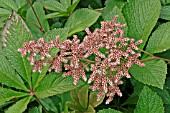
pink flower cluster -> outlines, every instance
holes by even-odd
[[[64,73],[63,76],[67,76],[72,75],[74,82],[75,86],[80,78],[81,77],[86,82],[87,78],[84,70],[90,71],[91,73],[90,77],[88,78],[88,83],[91,84],[90,89],[99,91],[98,96],[98,100],[106,94],[107,97],[106,104],[109,104],[112,100],[115,94],[122,96],[122,94],[118,86],[123,83],[121,80],[122,77],[131,78],[128,71],[133,64],[136,64],[140,66],[145,66],[138,58],[142,55],[138,52],[138,46],[143,40],[134,41],[136,40],[129,38],[124,38],[124,32],[122,29],[126,24],[121,24],[116,22],[117,16],[115,16],[112,21],[105,22],[101,22],[101,29],[95,29],[92,33],[87,27],[85,30],[87,34],[82,42],[81,42],[75,34],[72,41],[68,39],[60,43],[58,35],[55,40],[49,42],[45,42],[43,38],[40,38],[37,42],[33,41],[27,42],[23,44],[24,48],[19,48],[18,51],[21,52],[23,58],[27,53],[30,53],[28,59],[31,65],[34,65],[33,71],[34,73],[37,69],[40,73],[42,70],[42,66],[47,64],[51,64],[50,65],[49,71],[53,70],[58,73],[62,71],[62,64],[64,64],[64,68],[67,72]],[[60,52],[52,56],[50,53],[51,48],[59,48]],[[89,60],[89,57],[93,54],[95,57],[94,61]],[[38,60],[34,57],[39,56]],[[52,57],[52,60],[48,59]]]

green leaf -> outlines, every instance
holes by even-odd
[[[99,93],[96,92],[92,92],[89,97],[89,105],[93,106],[91,107],[96,107],[102,103],[104,99],[105,96],[103,96],[98,102],[97,99],[97,94]]]
[[[164,109],[162,100],[161,99],[156,93],[157,92],[152,91],[149,87],[145,86],[140,95],[135,111],[135,113],[164,113]]]
[[[67,9],[68,14],[71,14],[74,10],[80,1],[81,0],[74,0],[71,6],[70,5]]]
[[[4,104],[4,102],[8,101],[15,98],[26,96],[29,94],[27,93],[19,92],[9,89],[7,89],[0,87],[0,104]]]
[[[44,35],[42,31],[40,29],[41,26],[40,25],[31,7],[30,7],[27,12],[26,15],[26,20],[27,24],[30,29],[30,30],[35,37],[42,37]],[[49,25],[47,19],[45,19],[45,12],[41,3],[37,2],[34,2],[33,7],[41,24],[44,31],[47,32],[49,29]]]
[[[155,87],[151,87],[151,89],[157,93],[160,98],[161,96],[161,98],[165,105],[166,104],[170,104],[170,96],[167,90],[167,86],[163,86],[165,87],[162,89],[157,88]]]
[[[5,25],[7,26],[11,26],[7,29],[3,30],[4,34],[6,33],[5,37],[3,37],[7,40],[6,45],[6,47],[4,47],[3,52],[9,61],[12,66],[17,72],[21,77],[29,83],[30,86],[31,82],[31,69],[30,64],[27,59],[27,58],[24,57],[24,58],[21,57],[21,53],[17,52],[18,48],[22,47],[23,43],[30,40],[31,39],[31,35],[27,27],[24,22],[18,14],[14,13],[13,14],[11,18],[7,23],[9,23]]]
[[[108,108],[110,109],[108,109],[98,110],[100,111],[96,113],[122,113],[122,112],[112,109]]]
[[[78,96],[80,105],[85,109],[87,109],[88,99],[88,90],[89,86],[87,85],[83,86],[80,90],[79,88]]]
[[[8,15],[12,14],[10,13],[12,12],[6,9],[0,8],[0,16]]]
[[[165,62],[160,60],[156,61],[149,61],[145,62],[145,66],[144,67],[140,67],[136,65],[133,66],[130,70],[130,72],[134,78],[140,82],[144,83],[145,84],[157,87],[161,89],[163,89],[163,84],[164,86],[167,70],[167,66]]]
[[[55,13],[51,13],[46,15],[45,16],[46,19],[53,18],[61,17],[66,16],[67,16],[69,15],[65,12],[60,12],[62,13],[56,12]]]
[[[93,11],[95,10],[85,9],[79,9],[77,10],[70,16],[65,25],[65,27],[70,27],[70,30],[68,36],[70,36],[75,33],[83,30],[88,27],[89,27],[96,22],[98,18],[100,15],[100,13]]]
[[[32,97],[33,96],[29,96],[29,97],[24,98],[15,103],[13,106],[9,107],[7,111],[4,113],[16,113],[17,110],[17,113],[23,113],[27,107],[27,106],[29,102]]]
[[[14,87],[18,89],[26,90],[27,91],[26,85],[25,87],[23,80],[22,82],[22,80],[20,76],[17,75],[19,74],[16,74],[14,69],[12,68],[10,64],[4,56],[0,55],[0,60],[1,58],[0,63],[0,83],[3,84],[7,85],[8,86]]]
[[[58,111],[57,107],[53,101],[53,100],[49,98],[44,98],[46,99],[40,100],[40,101],[47,110],[51,112],[58,113]]]
[[[133,104],[137,104],[138,98],[139,100],[139,95],[143,89],[144,85],[143,83],[139,82],[135,79],[134,78],[133,76],[130,80],[132,85],[133,85],[134,89],[133,93],[132,93],[128,99],[122,104],[124,105]]]
[[[48,41],[55,40],[56,36],[59,36],[59,41],[61,42],[67,39],[68,34],[69,30],[70,29],[66,27],[64,28],[53,29],[48,32],[44,35],[45,39],[45,41]]]
[[[95,113],[95,110],[90,104],[87,109],[88,110],[83,113]]]
[[[79,86],[83,84],[80,80],[79,83],[79,84],[75,86],[73,83],[73,81],[71,77],[62,77],[61,74],[53,73],[47,75],[45,75],[47,76],[43,79],[35,90],[35,94],[36,94],[38,98],[44,98],[58,94],[60,94],[71,90],[74,89]]]
[[[48,0],[43,3],[44,7],[50,10],[61,12],[67,12],[67,7],[64,7],[63,4],[62,4],[59,2],[55,0]]]
[[[163,52],[154,54],[156,56],[163,58],[170,59],[170,49],[168,49],[168,50]]]
[[[143,41],[143,42],[140,46],[141,50],[143,48],[152,30],[156,24],[157,21],[159,17],[161,6],[161,4],[159,0],[131,0],[125,4],[124,8],[123,9],[123,13],[127,22],[128,28],[128,37],[133,38],[137,40],[142,39]]]
[[[78,104],[73,102],[74,101],[67,101],[66,104],[69,108],[75,111],[79,110],[80,109],[81,111],[81,107],[78,106],[80,105],[76,105]]]
[[[68,34],[69,28],[57,28],[59,29],[55,29],[51,30],[44,35],[45,42],[46,41],[56,40],[54,39],[56,38],[54,37],[59,36],[59,41],[61,42],[65,40],[66,38],[67,40],[67,36]],[[37,72],[33,73],[32,76],[32,85],[33,89],[35,89],[44,77],[46,74],[48,70],[50,65],[46,65],[48,66],[44,66],[41,73]],[[57,49],[55,52],[55,54],[58,53],[59,50]]]
[[[19,10],[22,6],[23,6],[27,4],[27,0],[15,0],[15,1],[17,5]]]
[[[115,17],[113,16],[118,15],[117,21],[121,23],[122,24],[127,24],[125,19],[120,9],[116,6],[109,12],[106,13],[108,14],[104,15],[106,16],[102,15],[104,19],[104,21],[110,21]],[[128,26],[126,26],[122,29],[124,29],[124,35],[127,36],[127,34]]]
[[[163,6],[161,9],[160,18],[167,20],[170,20],[170,12],[169,14],[170,10],[170,6]]]
[[[124,1],[126,0],[106,0],[105,2],[105,6],[102,11],[102,13],[103,17],[107,15],[109,13],[107,12],[112,12],[112,11],[115,6],[119,8],[119,9],[123,9],[122,8],[126,2]]]
[[[15,2],[13,1],[15,0],[0,0],[0,6],[8,9],[13,9],[11,10],[17,11],[18,9],[18,8]]]
[[[169,33],[170,29],[170,22],[166,22],[168,23],[165,23],[161,25],[153,32],[151,37],[150,38],[146,48],[146,51],[152,53],[157,53],[165,51],[168,49],[170,49],[170,31]]]
[[[40,107],[34,107],[30,109],[28,113],[42,113],[42,106],[38,106]]]

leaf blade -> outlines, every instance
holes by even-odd
[[[129,37],[133,38],[137,40],[142,39],[143,41],[143,42],[140,46],[141,50],[143,48],[153,28],[156,24],[157,21],[159,17],[161,6],[161,4],[159,0],[132,0],[125,4],[125,5],[123,9],[123,13],[126,19],[128,26],[128,37]]]
[[[160,97],[153,91],[149,88],[150,87],[145,86],[140,95],[135,111],[135,113],[164,113],[163,103]]]
[[[89,9],[79,9],[75,11],[74,11],[67,21],[65,25],[65,27],[70,27],[70,30],[68,36],[70,36],[75,33],[83,30],[88,27],[89,27],[96,22],[98,18],[100,15],[100,13],[94,11]],[[81,15],[83,16],[80,16]],[[84,24],[85,23],[87,24]]]
[[[8,113],[16,113],[17,110],[17,113],[23,113],[27,107],[27,106],[29,102],[32,97],[33,96],[28,96],[30,97],[27,97],[18,101],[19,102],[16,102],[13,106],[9,107],[7,111],[5,112]]]
[[[134,78],[140,82],[141,82],[145,84],[157,87],[161,89],[163,89],[163,84],[164,86],[167,70],[167,66],[165,62],[160,60],[156,61],[151,61],[145,62],[145,66],[144,67],[140,67],[136,65],[135,64],[132,68],[131,66],[130,72]]]
[[[166,22],[168,23],[165,23],[159,26],[152,34],[152,35],[149,40],[146,48],[146,51],[152,53],[157,53],[165,51],[169,49],[170,49],[170,43],[169,45],[170,41],[170,31],[169,33],[170,29],[170,22]]]
[[[30,86],[31,82],[31,68],[29,63],[27,59],[26,58],[22,58],[20,53],[16,50],[21,47],[24,42],[29,41],[32,37],[27,27],[24,22],[19,15],[14,12],[11,18],[8,23],[9,29],[6,29],[2,32],[6,33],[5,38],[7,40],[6,45],[3,49],[3,51],[4,55],[5,55],[12,66],[19,74],[19,75],[29,83]]]
[[[15,98],[26,96],[28,95],[28,93],[18,92],[13,90],[0,87],[0,104],[4,104],[3,103],[12,99]]]
[[[61,76],[61,74],[52,73],[48,75],[46,75],[46,76],[40,83],[36,89],[35,90],[35,94],[36,94],[38,98],[45,98],[53,95],[60,94],[67,91],[71,90],[83,84],[81,81],[80,81],[78,85],[74,86],[76,85],[73,85],[73,81],[71,77],[69,77],[65,78]],[[50,83],[48,82],[51,81]]]

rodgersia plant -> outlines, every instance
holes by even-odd
[[[73,40],[68,39],[63,41],[64,42],[59,42],[60,36],[56,36],[55,40],[52,40],[46,43],[43,38],[38,39],[38,41],[31,41],[23,43],[23,48],[19,48],[18,51],[21,52],[22,57],[27,56],[29,61],[30,61],[30,65],[33,65],[33,72],[38,71],[40,74],[42,71],[42,67],[48,64],[50,64],[48,71],[50,72],[54,70],[57,73],[64,72],[62,76],[72,76],[74,80],[74,84],[76,85],[81,77],[85,81],[87,81],[90,86],[89,88],[93,91],[100,91],[97,95],[97,100],[99,100],[106,94],[107,97],[106,104],[108,104],[112,101],[115,94],[122,97],[122,94],[119,88],[119,85],[123,84],[121,78],[123,77],[130,78],[129,70],[135,63],[141,67],[145,64],[138,59],[141,55],[139,50],[138,45],[142,43],[142,40],[137,40],[136,42],[133,38],[124,37],[124,32],[123,27],[126,25],[116,21],[118,16],[114,16],[113,20],[104,22],[103,20],[101,23],[101,29],[96,28],[92,33],[87,27],[85,30],[87,34],[82,41],[79,40],[77,35],[73,35]],[[51,49],[58,48],[60,53],[52,54]],[[92,72],[89,78],[86,76],[86,72]],[[92,54],[94,56],[94,60],[90,60],[89,58]]]
[[[24,112],[33,113],[51,112],[56,113],[70,112],[81,113],[108,113],[112,112],[121,113],[170,113],[170,78],[169,74],[170,52],[170,32],[169,0],[0,0],[0,78],[0,112],[4,113],[20,113]]]

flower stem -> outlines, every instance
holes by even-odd
[[[38,104],[42,106],[42,109],[46,112],[44,113],[48,113],[48,112],[42,103],[41,103],[36,95],[33,90],[32,87],[31,87],[29,91],[30,92],[30,96],[31,95],[34,97]]]
[[[146,51],[139,49],[140,51],[148,55],[154,57],[152,58],[148,58],[140,61],[144,62],[158,59],[161,60],[168,61],[166,62],[170,63],[170,60],[168,59],[155,56],[152,54]]]
[[[48,112],[41,102],[39,100],[37,96],[35,95],[34,94],[35,99],[39,105],[41,105],[43,109],[45,112],[45,113],[49,113]]]

